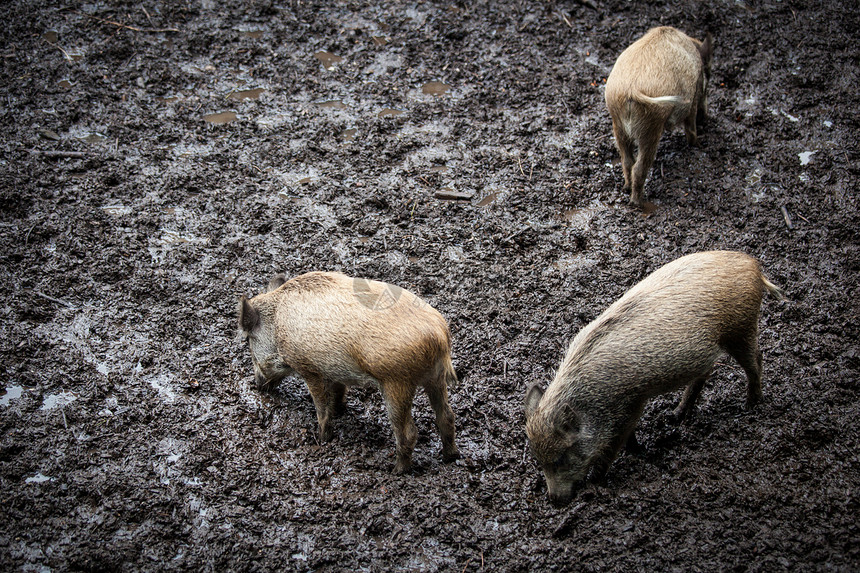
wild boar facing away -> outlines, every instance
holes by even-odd
[[[697,145],[697,114],[704,118],[707,104],[706,89],[710,73],[713,46],[710,33],[703,43],[671,27],[658,27],[652,29],[622,52],[608,77],[605,89],[605,99],[612,121],[616,145],[620,153],[624,178],[624,189],[631,191],[630,202],[642,207],[644,184],[655,158],[658,144],[664,129],[670,129],[683,121],[687,141],[691,145]],[[634,164],[634,147],[638,149]]]
[[[632,288],[577,334],[569,347],[554,379],[545,392],[533,385],[525,397],[526,432],[532,452],[542,467],[552,502],[565,502],[571,497],[573,488],[594,467],[594,477],[600,480],[633,431],[648,398],[686,386],[684,397],[674,413],[680,420],[690,411],[718,357],[725,351],[738,361],[748,377],[746,406],[751,407],[760,399],[762,359],[757,340],[759,310],[765,290],[782,299],[782,293],[763,276],[758,260],[738,252],[718,251],[688,255],[661,267]]]
[[[458,457],[454,416],[448,402],[448,384],[457,381],[450,357],[451,346],[448,325],[438,312],[417,296],[398,287],[375,281],[353,278],[335,272],[310,272],[287,281],[278,276],[269,283],[269,291],[251,299],[241,298],[238,311],[240,332],[248,342],[258,387],[262,389],[276,384],[291,372],[298,372],[304,379],[314,400],[321,440],[326,441],[332,437],[332,418],[344,410],[347,387],[355,385],[377,385],[381,391],[396,440],[396,474],[409,470],[417,433],[410,410],[417,387],[423,387],[427,393],[441,438],[443,458],[447,462]]]

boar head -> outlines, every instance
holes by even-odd
[[[574,486],[585,478],[588,470],[588,458],[583,450],[583,442],[581,438],[581,425],[574,413],[562,411],[545,406],[541,408],[540,403],[544,393],[538,386],[532,386],[528,392],[525,399],[526,431],[532,453],[542,468],[546,481],[550,500],[555,504],[567,503],[572,496]]]
[[[241,336],[248,344],[252,359],[257,389],[266,390],[273,387],[292,371],[279,354],[276,341],[274,320],[255,306],[253,301],[243,296],[239,302],[238,313],[238,319]]]

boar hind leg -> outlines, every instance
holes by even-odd
[[[685,134],[688,145],[693,146],[698,146],[697,127],[697,112],[698,108],[692,105],[689,115],[685,118],[684,125]]]
[[[632,140],[628,137],[623,128],[620,120],[618,121],[613,120],[613,131],[615,138],[616,146],[620,154],[624,180],[624,190],[629,190],[631,186],[631,173],[634,162],[634,148]]]
[[[746,408],[750,409],[761,400],[762,395],[761,382],[762,357],[757,340],[757,328],[753,327],[747,335],[727,346],[726,350],[743,368],[748,378]]]
[[[689,415],[697,400],[710,373],[709,373],[695,380],[687,386],[681,401],[672,414],[676,422],[681,422]]]
[[[410,384],[399,382],[390,382],[381,384],[382,393],[389,419],[394,432],[396,443],[396,462],[394,470],[394,474],[401,474],[410,470],[411,466],[412,455],[417,437],[417,432],[411,412],[415,389]]]
[[[429,383],[425,388],[432,408],[435,414],[436,420],[436,425],[439,432],[442,443],[442,451],[443,461],[448,462],[455,460],[459,457],[459,452],[455,442],[455,422],[454,415],[448,402],[447,387],[443,379]]]
[[[662,126],[642,136],[638,143],[638,151],[637,158],[632,170],[632,174],[630,203],[641,207],[644,201],[643,192],[645,182],[655,159],[660,136],[662,135]]]

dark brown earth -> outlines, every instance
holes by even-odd
[[[860,570],[860,441],[858,289],[858,11],[831,1],[613,2],[294,2],[37,2],[7,1],[2,7],[0,106],[0,286],[0,360],[6,393],[0,399],[0,567],[4,570],[646,570]],[[765,402],[745,412],[743,371],[729,359],[721,360],[690,422],[672,426],[667,415],[680,395],[655,398],[639,423],[640,453],[621,453],[603,483],[585,485],[566,508],[550,506],[542,476],[527,451],[521,401],[530,383],[548,383],[572,335],[646,274],[683,254],[715,248],[738,249],[756,256],[790,300],[765,300],[761,321]],[[277,270],[295,275],[317,268],[389,281],[420,293],[450,321],[459,385],[450,392],[463,459],[445,466],[426,396],[415,401],[419,435],[413,475],[393,476],[393,437],[377,390],[354,390],[332,443],[317,444],[314,409],[301,380],[288,380],[271,396],[252,390],[251,358],[236,336],[235,309],[239,295],[258,293]],[[627,206],[601,87],[618,53],[650,27],[663,23],[717,41],[709,109],[699,148],[688,149],[681,130],[664,136],[647,188],[653,211],[648,217]],[[205,116],[233,111],[236,120],[212,124]],[[463,194],[468,200],[441,200],[439,194]]]

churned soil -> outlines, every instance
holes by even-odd
[[[311,570],[508,571],[531,570],[860,570],[860,389],[858,149],[858,11],[838,0],[411,2],[198,1],[76,2],[10,0],[0,8],[0,287],[0,373],[0,567],[4,570]],[[759,328],[764,360],[764,402],[746,412],[744,371],[729,358],[720,361],[690,421],[675,426],[668,415],[681,394],[661,396],[647,406],[637,432],[642,451],[621,453],[604,482],[585,484],[566,507],[553,507],[524,435],[523,396],[531,383],[547,384],[574,334],[646,274],[685,253],[731,248],[755,255],[789,300],[765,299]],[[419,394],[414,409],[419,436],[411,475],[393,476],[394,439],[377,389],[352,390],[332,443],[317,443],[315,413],[303,381],[291,378],[267,395],[254,390],[250,356],[236,334],[236,301],[259,292],[274,273],[330,269],[390,282],[420,294],[449,320],[459,384],[450,389],[462,459],[444,465],[427,398]],[[716,42],[709,108],[698,148],[688,148],[681,130],[664,135],[647,187],[646,212],[628,207],[602,88],[616,56],[651,26],[671,24],[700,39],[710,30]]]

